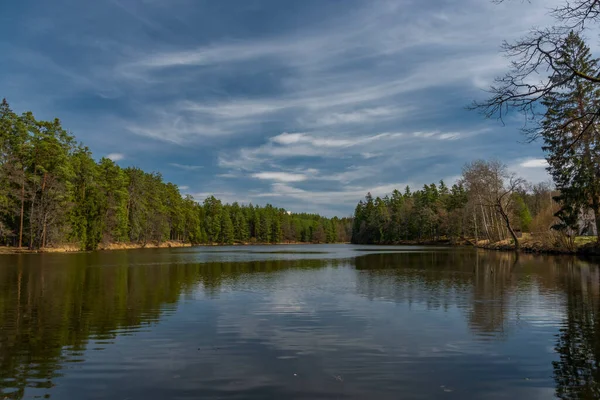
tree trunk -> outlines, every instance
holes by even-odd
[[[483,205],[480,205],[482,213],[482,222],[485,229],[486,234],[488,241],[492,242],[491,241],[491,237],[490,236],[488,227],[486,219],[485,211]]]
[[[507,214],[502,207],[503,206],[498,206],[498,209],[499,213],[502,217],[505,222],[507,228],[514,241],[515,245],[515,249],[517,252],[520,248],[520,244],[518,238],[511,225],[510,222],[509,218]]]
[[[593,206],[594,215],[595,217],[596,233],[597,243],[600,243],[600,204],[596,202],[595,202]]]
[[[41,244],[41,248],[45,248],[46,244],[47,225],[47,213],[45,213],[43,221],[42,240]]]
[[[47,212],[48,211],[44,211],[44,215],[42,223],[42,227],[41,242],[40,247],[43,248],[45,247],[45,243],[47,226]],[[45,172],[43,177],[42,190],[41,197],[41,201],[45,201],[45,195],[44,197],[47,178],[47,172]],[[46,210],[47,210],[48,207],[47,204],[42,208]]]
[[[473,216],[474,218],[475,240],[477,246],[479,240],[478,237],[478,233],[477,222],[476,213],[475,211]]]
[[[36,195],[36,191],[34,188],[33,196],[31,201],[30,218],[29,224],[30,229],[30,233],[29,248],[31,251],[34,247],[34,238],[33,231],[34,225],[33,220],[34,222],[33,216],[34,218],[35,201]]]
[[[23,247],[22,246],[23,231],[24,217],[24,212],[25,190],[25,171],[23,170],[22,184],[21,191],[21,201],[20,218],[19,239],[19,248]]]

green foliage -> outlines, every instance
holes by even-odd
[[[183,198],[177,186],[163,181],[161,174],[147,172],[135,167],[122,168],[109,159],[94,160],[89,149],[77,143],[62,127],[59,120],[39,121],[29,112],[19,116],[10,109],[5,99],[0,105],[0,243],[17,246],[22,232],[23,244],[33,249],[66,243],[77,244],[82,250],[93,250],[104,244],[127,242],[143,244],[172,240],[195,244],[210,243],[230,244],[254,241],[266,243],[295,242],[324,242],[347,241],[350,221],[346,219],[332,220],[311,214],[292,214],[269,205],[262,207],[223,204],[212,195],[200,204],[190,196]]]
[[[574,69],[588,76],[599,76],[598,60],[592,58],[589,48],[578,34],[571,32],[559,49],[560,60],[554,67],[556,71],[551,82],[555,88],[544,96],[542,104],[547,108],[541,124],[541,135],[544,140],[544,149],[547,153],[549,169],[557,188],[562,193],[557,198],[562,207],[556,215],[562,219],[561,227],[576,228],[578,214],[583,211],[590,210],[594,212],[597,226],[600,231],[600,134],[598,130],[597,114],[600,107],[600,88],[594,83],[573,74]]]
[[[529,232],[531,228],[531,225],[533,218],[529,209],[520,195],[516,194],[514,196],[514,207],[516,216],[520,226],[522,232]]]
[[[221,214],[221,236],[220,243],[229,244],[234,244],[234,229],[232,221],[230,217],[229,212],[226,211]]]
[[[450,191],[442,181],[439,188],[434,184],[424,186],[422,190],[412,192],[408,186],[402,194],[396,189],[391,196],[373,198],[370,193],[357,205],[354,216],[352,239],[353,243],[369,243],[373,244],[393,243],[410,240],[431,240],[450,237],[456,237],[463,233],[452,230],[457,226],[451,222],[452,212],[457,209],[462,209],[466,203],[466,198],[462,186],[454,185]]]

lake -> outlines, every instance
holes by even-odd
[[[569,257],[520,255],[469,249],[334,245],[298,246],[209,247],[157,249],[69,254],[28,254],[0,256],[0,399],[329,399],[600,399],[600,264]]]

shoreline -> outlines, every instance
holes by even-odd
[[[66,254],[67,253],[82,253],[98,251],[132,250],[139,249],[153,249],[174,248],[197,247],[209,247],[240,246],[297,245],[334,244],[351,244],[349,243],[320,243],[298,242],[265,243],[257,242],[248,242],[229,244],[212,243],[196,244],[186,243],[174,241],[166,241],[159,243],[148,243],[144,244],[128,243],[112,243],[104,245],[99,245],[96,250],[81,250],[78,246],[71,244],[32,250],[25,248],[21,248],[5,246],[0,246],[0,255],[23,254],[33,254],[56,253]]]
[[[549,246],[538,240],[526,239],[520,242],[520,248],[517,252],[528,254],[568,255],[585,256],[600,256],[600,243],[596,242],[589,242],[582,245],[578,245],[573,249],[569,249],[553,246]],[[383,245],[391,245],[408,246],[412,245],[423,246],[466,247],[472,247],[492,251],[515,252],[515,248],[513,244],[506,240],[494,243],[488,243],[484,241],[475,242],[474,239],[467,239],[451,240],[446,239],[442,240],[408,241],[400,241]]]
[[[168,248],[191,247],[191,243],[185,243],[173,241],[167,241],[159,243],[149,243],[145,244],[127,243],[112,243],[104,245],[99,245],[97,249],[91,251],[108,251],[119,250]],[[41,249],[34,249],[0,246],[0,255],[9,254],[30,254],[53,253],[79,253],[92,252],[88,250],[84,250],[73,244],[66,244],[60,246],[52,247],[48,247]]]
[[[140,249],[152,249],[198,247],[252,246],[309,245],[332,244],[352,244],[350,243],[323,243],[291,242],[271,243],[249,242],[226,244],[215,243],[195,244],[172,241],[141,244],[131,243],[114,243],[99,245],[98,249],[90,251],[82,250],[77,246],[73,244],[34,250],[23,248],[0,246],[0,255],[23,254],[64,253],[82,253],[96,251],[133,250]],[[470,247],[493,251],[511,252],[515,251],[514,245],[507,241],[503,241],[491,244],[484,241],[477,242],[467,239],[452,240],[446,239],[440,240],[426,240],[422,241],[410,240],[391,243],[377,244],[384,246],[423,246],[464,247]],[[558,247],[550,247],[538,241],[530,240],[522,240],[518,252],[527,254],[570,255],[593,257],[600,256],[600,244],[596,242],[590,242],[571,250]],[[373,245],[371,244],[356,244],[360,245]]]
[[[600,244],[596,243],[589,243],[585,245],[579,246],[572,250],[568,249],[553,247],[549,247],[533,243],[522,243],[518,252],[527,254],[568,255],[591,257],[600,257]],[[513,244],[499,243],[489,244],[479,246],[475,246],[475,247],[493,251],[514,252],[515,248]]]

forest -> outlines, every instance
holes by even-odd
[[[554,214],[557,210],[556,202],[552,199],[556,194],[549,183],[541,183],[534,185],[523,184],[510,192],[503,184],[503,177],[506,173],[506,167],[496,161],[479,161],[472,163],[466,167],[468,181],[465,177],[450,188],[442,181],[437,184],[424,185],[423,189],[411,191],[410,187],[406,187],[403,192],[396,190],[389,196],[373,198],[370,193],[358,203],[354,215],[352,238],[353,243],[389,244],[413,241],[421,242],[426,241],[457,240],[467,238],[477,241],[484,240],[491,242],[498,242],[511,236],[509,229],[518,237],[524,232],[543,232],[549,229],[554,220]],[[510,222],[508,226],[503,215],[499,210],[503,211]]]
[[[60,120],[40,121],[30,112],[19,115],[12,111],[5,98],[0,105],[0,245],[38,249],[73,243],[82,250],[93,250],[102,245],[114,243],[157,244],[168,241],[196,244],[273,243],[307,242],[316,243],[349,242],[352,222],[346,218],[326,218],[315,214],[293,213],[268,205],[262,207],[253,205],[227,204],[212,196],[200,203],[190,196],[183,196],[175,184],[164,181],[160,173],[144,171],[135,167],[122,168],[110,159],[103,158],[96,162],[88,148],[79,143],[62,126]]]
[[[328,243],[346,242],[376,244],[414,241],[463,239],[493,243],[508,241],[517,249],[524,234],[538,238],[554,246],[573,247],[579,235],[597,236],[600,229],[600,68],[584,39],[572,29],[569,33],[540,31],[513,44],[505,44],[505,51],[512,60],[512,69],[491,88],[488,100],[471,106],[488,117],[503,118],[510,109],[524,114],[528,123],[522,130],[530,142],[541,141],[552,182],[529,184],[497,160],[476,160],[464,166],[461,178],[449,187],[442,181],[413,191],[407,186],[381,198],[368,196],[357,204],[353,218],[328,218],[311,214],[292,214],[281,208],[223,203],[211,196],[201,203],[190,196],[183,197],[177,186],[164,180],[158,172],[149,173],[135,167],[122,168],[106,157],[96,161],[88,148],[77,142],[61,125],[60,120],[40,121],[29,111],[18,116],[4,99],[0,107],[0,244],[35,249],[71,244],[85,250],[92,250],[108,243],[133,243],[143,245],[168,241],[196,244],[271,243],[292,242]],[[546,68],[548,78],[538,85],[527,84],[527,80]]]
[[[398,189],[389,196],[373,198],[370,193],[355,208],[352,236],[352,243],[394,243],[409,241],[465,239],[490,243],[510,241],[517,250],[524,233],[546,242],[546,246],[573,248],[579,235],[597,236],[600,229],[600,128],[598,119],[600,115],[600,67],[583,38],[572,30],[563,36],[561,31],[540,31],[514,44],[505,44],[505,51],[512,60],[513,69],[504,77],[499,78],[490,90],[492,96],[484,102],[474,104],[472,108],[481,111],[488,117],[503,118],[508,111],[517,111],[525,115],[528,124],[522,130],[530,142],[542,141],[552,182],[533,185],[528,183],[497,160],[478,160],[464,166],[461,178],[450,188],[444,183],[426,185],[421,189],[413,192],[407,187],[402,194]],[[535,86],[527,82],[545,68],[549,76],[547,80]]]

